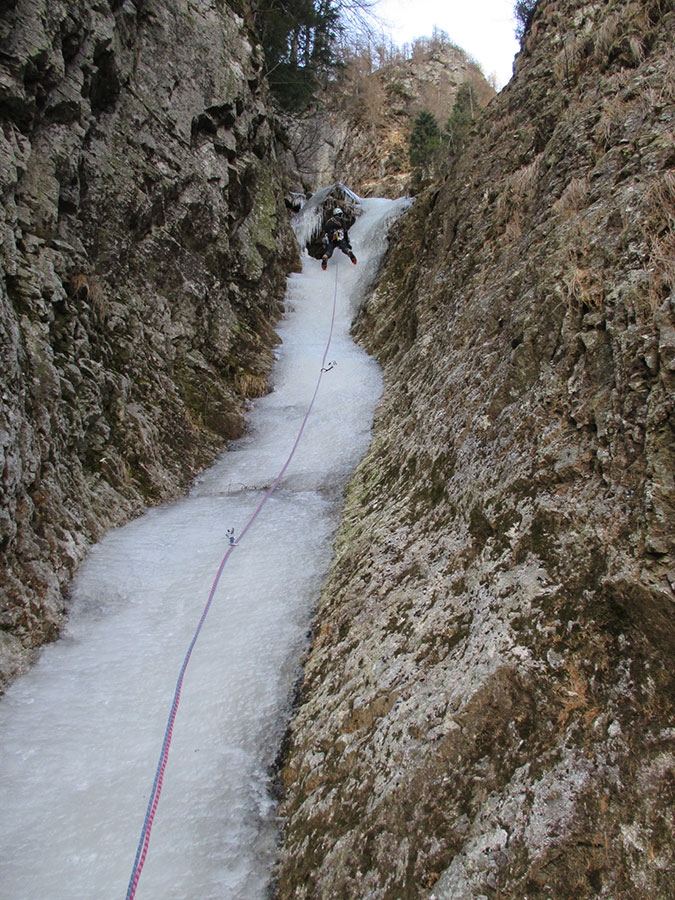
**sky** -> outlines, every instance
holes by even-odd
[[[451,41],[463,49],[479,63],[485,76],[495,75],[497,88],[501,89],[511,78],[513,59],[520,47],[514,35],[516,25],[513,13],[515,0],[379,0],[374,11],[381,21],[382,27],[396,45],[400,46],[419,37],[430,37],[434,26],[447,33]]]

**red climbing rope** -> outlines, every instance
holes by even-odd
[[[290,452],[278,474],[237,537],[232,539],[230,544],[220,563],[200,619],[183,661],[177,681],[166,727],[153,785],[126,895],[126,900],[133,900],[147,855],[154,820],[162,789],[165,772],[185,673],[194,648],[209,611],[221,576],[228,559],[235,548],[250,529],[266,503],[277,487],[291,462],[298,447],[316,399],[323,376],[333,365],[325,366],[332,340],[336,313],[338,278],[338,268],[336,259],[335,274],[335,283],[330,328],[315,389]]]

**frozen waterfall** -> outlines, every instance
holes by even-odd
[[[325,376],[295,456],[252,527],[230,555],[185,676],[166,773],[147,858],[136,895],[141,900],[264,900],[275,853],[275,809],[269,793],[269,772],[286,726],[293,685],[316,599],[327,570],[345,482],[368,445],[374,408],[381,391],[380,369],[348,336],[355,307],[384,249],[387,228],[406,201],[364,200],[351,235],[359,266],[337,252],[324,273],[317,261],[304,255],[302,273],[290,276],[271,393],[254,404],[247,434],[219,459],[184,500],[148,511],[143,517],[108,534],[92,551],[76,579],[68,625],[61,640],[45,648],[32,670],[12,685],[0,702],[0,897],[12,900],[122,900],[125,896],[178,674],[221,560],[228,547],[228,529],[239,532],[286,461],[312,396],[331,324],[334,290],[338,301],[329,359],[338,362]],[[311,201],[298,220],[299,234],[314,208]]]

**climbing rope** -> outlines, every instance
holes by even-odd
[[[174,725],[178,709],[184,678],[192,653],[208,614],[220,579],[228,559],[251,527],[267,502],[276,489],[295,455],[319,391],[323,376],[336,365],[335,361],[326,362],[332,340],[336,315],[338,280],[338,268],[336,259],[334,288],[330,328],[315,388],[311,399],[290,452],[278,474],[239,534],[235,536],[233,529],[229,529],[227,533],[229,544],[228,548],[221,560],[200,619],[183,661],[177,681],[162,744],[160,755],[133,866],[125,900],[133,900],[147,855],[154,820],[160,797],[172,739]]]

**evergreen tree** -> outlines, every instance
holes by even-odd
[[[441,133],[436,118],[430,110],[424,109],[418,115],[415,120],[412,132],[409,139],[409,157],[412,167],[425,170],[429,170],[434,155],[441,145]]]
[[[264,6],[258,6],[256,17],[266,57],[269,83],[281,104],[287,108],[296,110],[303,109],[310,100],[321,76],[336,64],[336,52],[340,6],[339,0],[267,0]]]
[[[449,140],[452,150],[456,152],[460,147],[475,117],[475,101],[472,87],[467,81],[459,85],[452,112],[446,125],[446,135]]]

